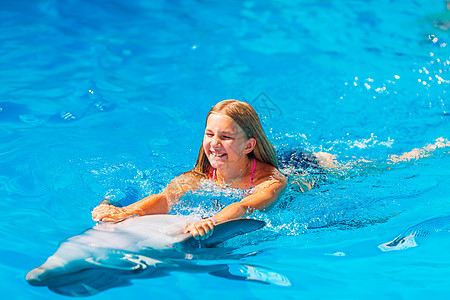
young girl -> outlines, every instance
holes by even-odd
[[[220,188],[235,188],[248,190],[247,196],[240,201],[227,206],[214,216],[193,224],[189,224],[183,232],[191,232],[196,239],[206,239],[211,235],[216,224],[229,220],[243,217],[252,211],[269,209],[281,195],[287,183],[286,177],[279,172],[277,157],[273,147],[266,137],[257,114],[249,104],[236,100],[225,100],[216,104],[208,113],[203,141],[195,167],[191,171],[184,173],[172,180],[163,192],[149,196],[137,202],[125,207],[118,207],[107,204],[101,204],[92,210],[92,217],[94,221],[103,221],[116,222],[132,216],[139,216],[151,214],[167,214],[173,205],[187,192],[201,188],[200,181],[205,180],[211,180]],[[291,150],[283,153],[280,157],[281,164],[291,167],[299,166],[299,170],[312,170],[318,177],[332,170],[344,170],[351,169],[356,164],[362,166],[370,161],[362,160],[344,165],[338,163],[335,156],[324,152],[319,152],[310,154],[300,151]],[[393,155],[388,159],[387,164],[393,164],[405,161],[414,160],[428,156],[436,149],[450,146],[450,141],[439,137],[435,142],[422,148],[414,149],[399,156]],[[292,187],[302,192],[309,191],[316,182],[312,179],[305,176],[308,172],[295,172],[290,175]]]
[[[287,179],[278,170],[278,164],[274,148],[265,135],[258,116],[254,109],[247,103],[236,100],[225,100],[216,104],[208,113],[203,141],[195,167],[191,171],[184,173],[172,180],[163,192],[149,196],[124,208],[106,204],[101,204],[92,210],[92,217],[94,221],[103,221],[116,222],[131,216],[139,216],[151,214],[167,214],[180,197],[187,192],[198,188],[201,180],[211,180],[218,186],[222,188],[250,189],[248,195],[240,201],[226,206],[214,216],[193,224],[188,224],[184,232],[191,232],[196,239],[206,239],[211,235],[216,224],[229,220],[243,217],[255,210],[264,210],[270,208],[280,196],[286,185]]]

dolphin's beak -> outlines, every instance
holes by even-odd
[[[36,286],[42,286],[46,284],[43,284],[41,276],[47,270],[43,269],[45,268],[40,267],[36,268],[27,273],[25,280],[31,285]]]

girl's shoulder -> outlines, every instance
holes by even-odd
[[[278,181],[281,183],[286,184],[287,180],[285,176],[275,167],[267,163],[260,161],[256,160],[256,164],[255,171],[253,178],[253,186],[255,186],[267,181]]]

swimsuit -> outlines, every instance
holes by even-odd
[[[292,150],[284,150],[278,151],[277,156],[279,164],[279,169],[292,169],[296,172],[300,173],[307,177],[307,181],[311,179],[314,183],[314,186],[318,187],[319,185],[327,180],[327,176],[328,174],[325,168],[320,165],[317,159],[313,154],[300,149],[296,149]]]

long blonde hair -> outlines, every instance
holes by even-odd
[[[206,121],[212,113],[221,113],[233,119],[244,132],[248,139],[252,137],[256,139],[256,145],[252,152],[248,154],[250,158],[255,158],[258,160],[278,168],[278,162],[276,157],[276,153],[272,144],[267,138],[263,129],[259,118],[252,106],[245,102],[232,99],[227,100],[223,100],[212,107],[207,116]],[[194,170],[205,175],[210,171],[211,166],[203,148],[203,143],[202,143]]]

